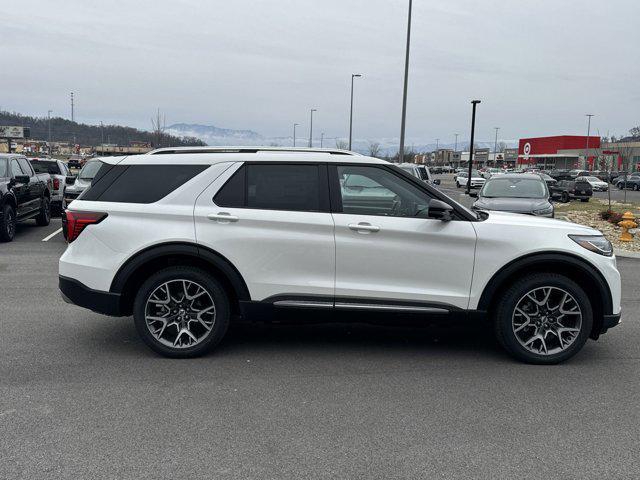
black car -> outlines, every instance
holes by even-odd
[[[579,199],[583,202],[588,202],[593,193],[592,185],[586,181],[559,180],[551,189],[551,195],[552,199],[559,199],[563,202],[568,202],[572,199]]]
[[[16,228],[16,222],[35,218],[37,224],[41,226],[49,225],[50,220],[51,180],[49,174],[37,174],[25,156],[12,154],[0,155],[0,241],[6,242],[13,240]]]

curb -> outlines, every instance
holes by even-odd
[[[614,249],[614,253],[617,258],[629,258],[640,259],[640,252],[633,252],[624,250]]]

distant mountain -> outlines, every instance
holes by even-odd
[[[178,123],[167,127],[166,132],[179,137],[195,137],[212,146],[243,145],[262,145],[265,140],[261,135],[254,131],[250,130],[237,130],[221,128],[214,126],[195,124]]]
[[[221,128],[207,125],[179,123],[167,127],[166,133],[180,137],[195,137],[212,146],[279,146],[288,147],[293,145],[293,140],[291,136],[283,137],[266,137],[252,130],[237,130]],[[365,154],[369,153],[371,144],[375,143],[379,144],[379,156],[392,156],[397,153],[399,146],[399,138],[390,138],[374,138],[370,139],[354,138],[352,144],[353,150]],[[446,144],[426,143],[413,139],[407,139],[405,143],[406,149],[418,152],[425,152],[434,151],[436,147],[454,149],[455,143]],[[322,146],[326,148],[336,148],[338,143],[346,143],[346,138],[325,137]],[[302,132],[297,139],[297,146],[308,146],[308,138]],[[494,142],[475,141],[477,148],[494,148]],[[459,150],[468,150],[468,141],[460,139],[457,146]],[[498,140],[505,143],[510,147],[517,145],[517,141],[507,140]],[[320,147],[320,138],[315,137],[313,143],[314,147]]]

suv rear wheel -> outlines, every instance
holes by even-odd
[[[185,266],[177,266],[164,269],[156,273],[144,282],[137,293],[134,303],[134,320],[137,331],[147,345],[156,352],[172,358],[188,358],[201,355],[213,349],[222,339],[227,331],[230,315],[230,307],[227,295],[221,284],[214,278],[201,269]]]
[[[35,218],[37,226],[45,226],[49,225],[51,216],[51,208],[50,201],[48,197],[43,197],[41,202],[40,213]]]
[[[511,355],[524,362],[538,364],[553,364],[561,362],[575,355],[585,343],[591,331],[593,320],[592,308],[587,296],[580,286],[563,275],[547,273],[529,275],[514,283],[504,294],[498,304],[495,319],[495,329],[498,340]]]

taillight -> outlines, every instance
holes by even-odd
[[[88,225],[99,223],[107,217],[107,213],[101,212],[77,212],[66,210],[63,220],[63,232],[64,230],[66,240],[70,243],[75,240]]]
[[[58,178],[54,178],[53,181],[53,186],[54,190],[58,190],[60,186],[60,180]]]

